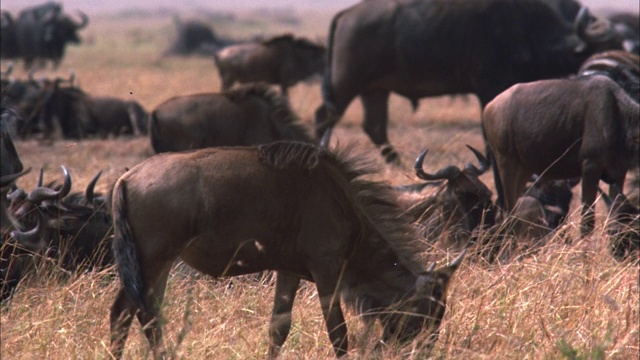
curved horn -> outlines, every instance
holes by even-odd
[[[428,149],[426,149],[417,157],[414,167],[417,177],[424,180],[443,180],[441,179],[453,180],[459,176],[461,172],[460,169],[454,166],[449,166],[441,169],[434,174],[426,173],[423,169],[423,165],[424,159],[427,153],[428,153]]]
[[[102,173],[102,169],[97,174],[91,181],[88,185],[85,192],[85,197],[89,204],[93,204],[94,200],[94,191],[95,185],[100,177]]]
[[[43,185],[43,173],[44,171],[42,167],[40,170],[39,180],[38,178],[37,186],[35,187],[42,187]]]
[[[435,269],[436,263],[435,261],[430,264],[430,265],[426,270],[426,272],[431,272]]]
[[[490,166],[488,161],[485,156],[476,149],[468,145],[465,146],[470,149],[474,154],[478,160],[480,164],[480,168],[475,167],[475,165],[469,163],[465,166],[465,170],[466,170],[475,175],[479,176],[486,172]]]
[[[79,10],[77,10],[77,12],[81,19],[81,22],[76,24],[75,25],[76,29],[81,29],[87,26],[89,22],[89,19],[87,15],[83,12]]]
[[[46,187],[38,187],[31,192],[26,199],[32,202],[38,204],[45,200],[50,200],[62,198],[66,196],[70,192],[72,184],[71,178],[69,173],[65,166],[61,166],[63,170],[64,174],[64,182],[62,188],[57,191]]]
[[[466,247],[458,256],[458,257],[451,262],[449,266],[451,268],[458,268],[462,261],[467,251]]]
[[[0,187],[3,188],[8,186],[14,182],[19,178],[27,173],[31,170],[31,168],[27,168],[27,169],[21,172],[14,174],[5,175],[0,177]]]
[[[46,228],[43,224],[45,223],[44,217],[40,211],[36,211],[38,216],[38,220],[36,225],[33,229],[26,231],[15,230],[10,233],[10,236],[16,240],[19,244],[28,249],[35,252],[39,251],[41,247],[43,235]]]

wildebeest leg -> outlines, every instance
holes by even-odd
[[[509,163],[496,159],[496,165],[498,168],[504,195],[504,210],[509,212],[514,210],[517,200],[522,194],[526,186],[527,181],[531,178],[532,173],[525,170],[516,164]],[[505,173],[511,174],[511,178],[505,178]],[[511,172],[505,171],[510,168]]]
[[[291,313],[295,296],[301,279],[296,276],[288,274],[279,271],[277,274],[274,305],[271,318],[269,333],[270,344],[267,359],[273,359],[277,358],[278,354],[288,335],[291,327]]]
[[[114,302],[111,308],[110,321],[111,345],[111,355],[116,359],[121,359],[130,326],[135,312],[137,308],[133,302],[129,298],[124,291],[124,289],[120,289]]]
[[[347,327],[345,323],[343,314],[340,305],[340,295],[338,292],[337,281],[340,276],[339,272],[334,273],[326,270],[320,274],[315,274],[312,270],[313,277],[317,287],[322,309],[326,324],[329,337],[333,345],[334,351],[337,357],[341,357],[346,355],[348,350]]]
[[[145,274],[155,274],[145,277],[144,284],[155,284],[148,293],[146,300],[147,307],[146,311],[139,311],[137,314],[138,319],[156,359],[165,357],[165,350],[162,343],[162,335],[160,314],[160,310],[164,295],[168,276],[171,266],[171,261],[162,268],[160,266],[150,269],[145,269]],[[159,268],[162,270],[157,270]]]
[[[584,236],[588,235],[593,230],[595,223],[595,213],[594,208],[601,171],[599,167],[591,165],[585,160],[582,167],[582,204],[581,235]]]
[[[381,149],[381,153],[387,163],[393,163],[398,164],[400,160],[398,155],[389,143],[387,136],[388,110],[389,91],[379,90],[376,91],[371,91],[361,94],[361,98],[364,110],[364,119],[363,128],[375,145]]]

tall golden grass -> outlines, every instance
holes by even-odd
[[[406,359],[438,358],[443,359],[630,359],[639,357],[640,330],[638,262],[614,260],[608,250],[609,238],[602,225],[606,220],[606,211],[599,205],[598,226],[593,235],[580,240],[577,235],[578,214],[572,214],[563,232],[535,250],[503,262],[488,264],[470,255],[454,277],[448,296],[448,306],[439,339],[430,354],[412,344],[374,354],[375,338],[364,337],[364,328],[355,314],[347,314],[350,339],[350,354],[353,358]],[[1,311],[1,359],[109,359],[109,310],[119,286],[114,268],[95,273],[66,274],[52,261],[40,261],[12,299]],[[154,15],[122,18],[96,17],[83,35],[89,43],[70,50],[60,70],[46,75],[66,76],[67,67],[74,69],[83,89],[92,94],[138,99],[148,110],[173,95],[219,90],[219,80],[210,58],[161,58],[160,54],[168,45],[174,29],[169,16]],[[173,357],[188,359],[258,359],[266,355],[268,325],[274,289],[270,280],[214,279],[181,269],[173,271],[163,308],[165,339]],[[425,166],[432,170],[448,164],[462,165],[474,159],[464,143],[482,149],[477,101],[443,98],[424,100],[415,114],[404,99],[391,97],[390,139],[402,155],[403,166],[389,167],[382,164],[377,151],[360,129],[361,110],[356,100],[336,129],[334,143],[352,143],[363,151],[369,151],[380,166],[379,180],[402,185],[415,180],[411,168],[414,157],[425,147],[431,148]],[[104,140],[62,141],[43,145],[37,140],[17,141],[17,149],[26,167],[45,168],[46,180],[61,179],[60,164],[70,168],[76,191],[82,191],[98,170],[105,170],[96,190],[105,192],[126,169],[153,155],[147,138],[121,138]],[[294,324],[282,354],[283,359],[316,359],[333,357],[313,283],[304,283],[294,305]],[[291,105],[311,129],[313,112],[320,101],[319,84],[300,84],[291,91]],[[324,36],[330,15],[301,14],[302,23],[295,29],[308,36]],[[148,345],[135,321],[125,351],[125,358],[150,358]],[[252,29],[225,24],[224,35],[245,34]],[[260,18],[262,31],[275,34],[284,29]],[[20,180],[19,185],[29,190],[37,183],[35,172]],[[492,188],[492,175],[483,175],[482,179]],[[440,265],[446,263],[448,254],[439,252]],[[573,210],[578,208],[580,191],[576,190]],[[20,69],[16,76],[26,76]]]

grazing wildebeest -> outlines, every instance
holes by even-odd
[[[586,7],[580,11],[573,24],[566,21],[550,6],[538,0],[487,0],[465,1],[437,0],[371,0],[359,3],[337,14],[333,19],[329,32],[328,58],[322,89],[323,103],[316,112],[316,137],[323,139],[321,144],[326,144],[330,139],[331,131],[354,98],[360,96],[364,109],[364,130],[388,162],[399,162],[398,155],[389,143],[387,136],[388,110],[388,96],[393,92],[415,101],[423,97],[462,93],[475,93],[483,107],[499,93],[516,83],[568,75],[576,72],[583,61],[593,53],[604,49],[620,47],[620,42],[602,21],[593,21]]]
[[[240,44],[227,47],[214,55],[214,60],[222,82],[222,90],[229,89],[234,83],[263,82],[279,85],[284,96],[288,96],[288,88],[314,75],[320,75],[324,72],[326,48],[303,38],[297,38],[289,34],[285,34],[260,42]]]
[[[594,227],[593,207],[600,178],[610,184],[610,195],[613,199],[622,192],[627,169],[639,167],[640,105],[627,95],[624,90],[608,77],[596,75],[573,79],[547,80],[515,85],[498,96],[486,106],[482,116],[482,125],[488,148],[495,160],[494,173],[499,202],[508,211],[513,209],[517,198],[521,195],[526,183],[534,173],[539,174],[543,180],[582,177],[582,234],[588,234]]]
[[[133,316],[137,315],[155,355],[162,354],[161,323],[158,318],[169,271],[178,257],[197,270],[213,276],[233,276],[257,272],[268,269],[277,271],[276,296],[270,327],[269,357],[276,357],[289,332],[291,324],[291,310],[300,278],[315,282],[330,339],[337,357],[347,354],[347,330],[341,307],[341,297],[371,324],[378,318],[384,326],[384,341],[411,340],[423,329],[433,334],[429,340],[435,340],[444,311],[446,292],[451,276],[460,263],[462,255],[449,266],[431,272],[418,258],[423,245],[411,224],[403,218],[395,200],[396,192],[386,184],[364,180],[362,176],[372,172],[359,166],[360,159],[347,159],[346,153],[327,150],[300,142],[278,142],[256,147],[209,148],[196,151],[156,155],[130,170],[117,181],[113,193],[113,209],[115,232],[113,247],[122,285],[111,309],[111,354],[120,358]]]
[[[43,62],[47,60],[53,61],[54,69],[58,66],[64,55],[67,43],[79,44],[81,40],[76,32],[87,26],[89,20],[85,13],[78,11],[81,21],[78,23],[62,12],[62,6],[54,2],[47,3],[22,10],[15,22],[16,38],[20,57],[24,60],[25,68],[31,68],[34,61]]]
[[[218,94],[208,93],[174,97],[157,106],[150,114],[149,121],[151,144],[156,153],[171,151],[178,151],[216,146],[246,146],[264,144],[280,140],[312,142],[311,138],[285,99],[264,84],[252,84],[237,87]]]
[[[99,177],[100,173],[88,184],[85,194],[77,193],[69,193],[71,189],[71,178],[65,168],[65,179],[62,186],[52,183],[42,186],[42,173],[38,186],[28,194],[20,188],[9,194],[10,203],[6,211],[24,228],[39,228],[38,235],[28,237],[22,236],[17,238],[16,244],[29,250],[29,252],[21,251],[20,247],[12,247],[5,250],[4,255],[13,257],[13,261],[5,264],[0,269],[3,273],[4,283],[2,293],[5,299],[11,294],[22,278],[31,261],[30,253],[35,253],[53,259],[62,269],[71,272],[104,268],[113,264],[114,260],[110,248],[113,229],[110,213],[104,205],[91,200],[99,198],[99,194],[94,196],[94,187]]]

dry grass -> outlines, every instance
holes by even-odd
[[[545,359],[549,358],[590,359],[628,359],[638,357],[640,336],[638,265],[630,262],[617,262],[607,253],[608,237],[600,227],[591,237],[568,245],[559,236],[520,260],[490,265],[469,258],[455,276],[448,296],[449,304],[440,338],[430,356],[441,359]],[[9,306],[2,309],[1,355],[2,359],[103,359],[108,358],[108,311],[119,285],[112,269],[103,272],[68,276],[49,264],[38,269],[39,275],[22,284]],[[86,46],[71,48],[59,75],[65,76],[66,67],[74,68],[84,90],[94,94],[137,98],[148,110],[172,95],[218,90],[220,84],[211,60],[200,58],[160,59],[159,53],[167,47],[173,30],[169,17],[154,16],[120,19],[109,17],[94,19],[84,36],[90,40]],[[175,357],[189,359],[252,359],[264,357],[267,345],[267,329],[273,294],[273,283],[233,279],[218,280],[174,270],[163,309],[166,340]],[[390,140],[402,154],[403,167],[381,167],[380,179],[397,185],[414,180],[411,169],[413,159],[425,146],[431,149],[426,162],[430,170],[449,164],[463,165],[474,158],[464,146],[465,142],[482,149],[477,101],[443,98],[422,101],[419,111],[413,114],[407,101],[393,96],[391,106]],[[78,141],[60,141],[48,146],[32,140],[16,144],[24,164],[35,169],[45,167],[48,180],[62,178],[58,166],[64,164],[71,170],[75,190],[82,190],[98,170],[105,170],[97,190],[104,191],[128,168],[152,155],[147,138]],[[283,350],[283,359],[315,359],[333,357],[313,284],[304,283],[294,306],[294,326]],[[336,130],[334,141],[353,143],[363,151],[370,151],[375,161],[380,162],[377,152],[360,129],[361,107],[355,101]],[[291,103],[303,121],[311,127],[313,113],[320,100],[318,84],[301,84],[293,89]],[[362,325],[353,314],[347,315],[352,358],[371,358],[372,339],[364,338]],[[126,358],[149,357],[146,341],[135,323],[126,348]],[[308,15],[300,26],[305,35],[323,35],[329,18]],[[420,359],[428,356],[411,345],[377,355],[381,359]],[[37,179],[35,172],[20,180],[19,185],[31,190]],[[232,36],[250,31],[228,24],[223,33]],[[567,226],[569,237],[576,233],[577,214]],[[274,34],[282,29],[265,22],[262,26]],[[493,188],[491,175],[485,175],[482,179]]]

